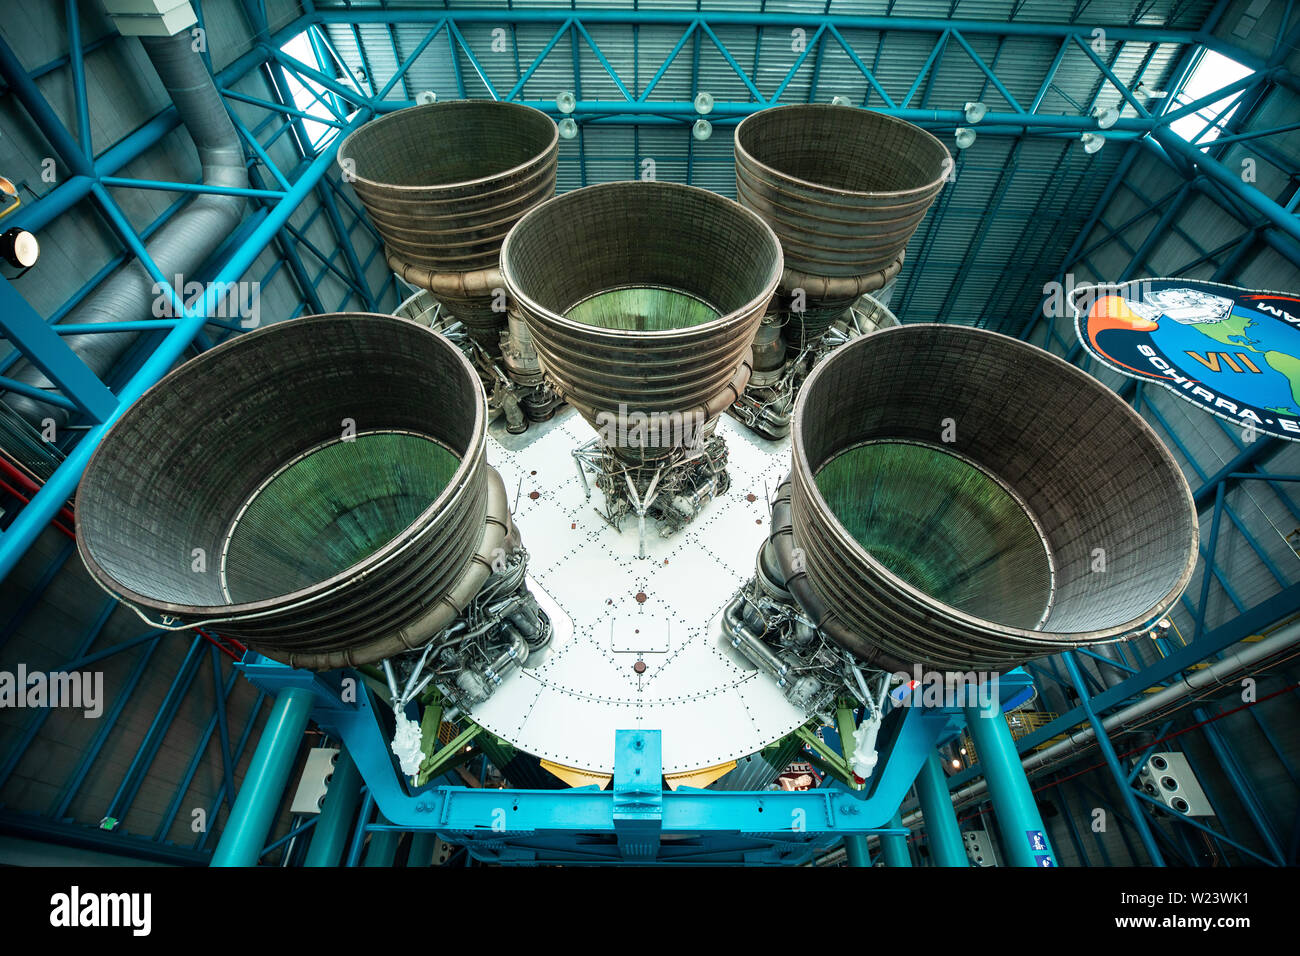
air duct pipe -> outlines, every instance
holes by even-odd
[[[477,619],[506,645],[523,629],[536,650],[550,635],[523,583],[523,558],[501,478],[484,460],[486,403],[474,369],[449,341],[411,322],[389,316],[341,313],[273,324],[207,351],[172,373],[123,413],[97,447],[78,491],[77,525],[79,553],[96,581],[147,620],[172,629],[209,625],[278,661],[319,670],[377,662],[418,649],[454,625],[492,578],[491,607],[479,608]],[[491,665],[498,651],[484,636],[485,654],[480,666]],[[445,654],[430,665],[451,666]]]
[[[171,37],[141,36],[141,42],[192,139],[201,162],[203,185],[247,189],[249,184],[241,143],[211,76],[199,54],[193,50],[188,30]],[[144,248],[168,282],[194,274],[235,229],[242,219],[244,201],[240,196],[202,194],[195,197],[152,236]],[[154,279],[139,260],[122,265],[62,321],[75,324],[93,324],[148,318],[157,297]],[[98,378],[105,378],[137,337],[129,333],[65,335],[63,339]],[[69,411],[12,392],[3,399],[30,424],[39,428],[44,419],[53,419],[57,429],[68,421]],[[53,384],[35,367],[24,361],[14,368],[12,378],[37,388],[53,388]]]
[[[1291,648],[1300,640],[1300,621],[1292,621],[1267,637],[1255,642],[1242,642],[1230,648],[1222,659],[1204,668],[1183,674],[1178,681],[1103,719],[1102,726],[1106,732],[1122,730],[1139,719],[1163,713],[1195,692],[1225,683],[1254,665]],[[1068,732],[1063,740],[1026,755],[1022,761],[1022,766],[1027,775],[1036,772],[1072,753],[1083,749],[1096,740],[1096,734],[1086,722],[1077,730]],[[981,779],[950,794],[954,806],[960,806],[984,794],[987,790],[987,782]],[[921,819],[922,814],[915,810],[905,818],[904,823],[909,826]]]

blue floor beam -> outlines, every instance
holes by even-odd
[[[256,865],[277,811],[297,755],[312,707],[312,695],[302,688],[286,687],[277,696],[211,862],[213,867],[236,867]]]
[[[1034,797],[1006,721],[999,706],[985,710],[975,706],[966,709],[968,731],[975,746],[980,768],[988,784],[988,790],[1002,842],[1010,865],[1022,867],[1049,867],[1057,864]]]
[[[954,807],[952,803],[947,781],[938,753],[932,751],[923,763],[915,784],[931,856],[936,865],[943,867],[965,867],[969,865]]]
[[[308,867],[338,867],[347,847],[360,800],[361,778],[354,762],[346,748],[340,747],[317,827],[312,835],[304,865]]]

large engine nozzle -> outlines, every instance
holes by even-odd
[[[409,321],[382,315],[340,314],[309,317],[268,326],[204,353],[173,372],[122,414],[93,454],[77,494],[77,540],[82,559],[100,585],[149,618],[172,624],[211,626],[278,660],[318,670],[374,662],[422,645],[450,623],[487,580],[494,551],[516,543],[501,479],[484,461],[486,403],[475,370],[449,341]]]
[[[503,238],[526,211],[555,194],[559,128],[545,113],[519,104],[496,101],[461,100],[402,109],[364,125],[342,141],[337,158],[386,245],[390,267],[410,283],[430,291],[460,319],[489,354],[499,354],[499,332],[506,327],[504,309],[493,309],[494,289],[500,287],[498,261]]]
[[[1091,376],[1034,346],[995,333],[958,326],[910,325],[887,328],[844,345],[818,366],[802,387],[793,423],[793,472],[775,507],[772,539],[779,576],[826,634],[871,666],[905,670],[918,663],[937,669],[1008,669],[1026,660],[1074,646],[1116,640],[1149,627],[1174,604],[1192,577],[1198,554],[1198,522],[1190,491],[1178,464],[1152,430],[1127,404]]]
[[[525,215],[506,239],[501,258],[503,276],[511,296],[521,310],[543,364],[564,397],[599,431],[608,435],[611,425],[641,416],[652,421],[671,415],[711,422],[743,391],[751,369],[750,346],[781,275],[782,257],[777,237],[761,218],[732,201],[707,190],[668,183],[620,182],[588,187],[556,197]],[[619,453],[635,459],[660,457],[675,444],[660,437],[639,441],[634,429],[619,429],[626,440],[609,441]]]
[[[767,108],[745,118],[737,127],[735,137],[737,199],[758,213],[775,229],[784,250],[786,271],[781,288],[787,300],[796,288],[804,290],[807,303],[800,320],[810,336],[819,334],[861,294],[877,291],[896,278],[901,269],[905,248],[946,180],[952,162],[946,147],[930,133],[908,122],[876,112],[824,103]]]

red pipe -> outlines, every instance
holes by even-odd
[[[222,637],[220,641],[216,639],[201,628],[195,628],[196,632],[211,644],[235,661],[242,660],[242,653],[243,647],[241,644],[241,653],[237,655],[221,641],[229,640]]]
[[[4,457],[0,457],[0,470],[23,487],[30,493],[38,491],[41,485],[17,468]],[[75,518],[68,506],[64,505],[59,511],[59,515],[75,526]],[[28,502],[28,498],[22,498],[23,502]]]
[[[0,480],[0,488],[8,492],[25,504],[30,503],[30,499],[14,488],[6,482]],[[70,530],[57,520],[52,520],[51,525],[70,538],[75,539],[75,533]]]

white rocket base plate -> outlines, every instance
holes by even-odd
[[[508,435],[499,424],[490,428],[487,455],[504,479],[529,561],[530,586],[547,612],[558,617],[554,641],[536,666],[513,672],[488,700],[472,709],[473,720],[524,751],[571,768],[612,773],[616,729],[660,729],[665,773],[706,768],[756,752],[806,722],[808,715],[788,702],[775,683],[736,652],[721,636],[719,615],[740,585],[752,575],[756,555],[769,530],[768,498],[790,471],[789,443],[762,440],[724,414],[718,423],[729,449],[730,490],[675,536],[660,538],[658,523],[647,519],[647,558],[639,559],[636,518],[625,519],[620,534],[595,511],[603,496],[592,484],[592,501],[586,499],[571,452],[595,435],[579,415],[567,407],[548,423],[532,424],[523,436]],[[638,660],[646,664],[643,674],[634,670]]]

